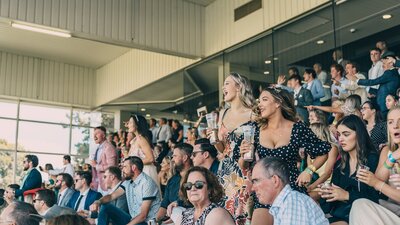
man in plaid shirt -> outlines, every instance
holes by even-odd
[[[268,212],[273,216],[274,221],[274,225],[328,225],[329,223],[320,207],[308,196],[292,189],[289,184],[289,171],[285,161],[280,159],[271,157],[267,157],[258,161],[253,170],[252,179],[253,185],[252,189],[256,192],[258,199],[261,204],[272,204]]]

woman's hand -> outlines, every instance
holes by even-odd
[[[363,169],[359,169],[356,176],[360,182],[362,182],[370,186],[375,188],[377,184],[379,184],[381,182],[375,175],[375,174],[368,170]]]
[[[349,198],[349,192],[348,192],[341,188],[333,184],[331,185],[333,186],[326,188],[320,188],[318,193],[322,198],[326,199],[327,202],[342,201],[347,201]]]
[[[312,175],[305,171],[303,171],[299,176],[296,181],[296,184],[298,184],[298,186],[302,186],[305,187],[310,183],[312,176]]]
[[[176,201],[171,203],[167,206],[167,216],[171,217],[173,209],[174,208],[178,206],[177,202]]]
[[[394,187],[399,190],[400,190],[400,174],[392,174],[391,176],[390,174],[389,180]]]
[[[242,158],[244,154],[249,152],[253,150],[253,148],[252,144],[248,142],[245,140],[244,139],[241,143],[240,148],[240,154]]]

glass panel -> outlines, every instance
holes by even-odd
[[[48,122],[70,124],[70,109],[66,108],[57,107],[49,106],[36,105],[36,104],[21,103],[20,108],[20,119],[34,120]]]
[[[69,146],[69,126],[63,125],[44,124],[40,123],[30,122],[21,121],[19,124],[18,149],[24,151],[45,152],[60,153],[67,154]]]
[[[72,123],[73,125],[84,126],[89,126],[90,124],[91,113],[88,111],[73,109],[73,114]]]
[[[89,154],[89,147],[90,141],[92,138],[90,130],[94,130],[92,128],[78,127],[73,127],[72,130],[71,150],[71,154],[81,156],[79,157],[87,158]]]
[[[0,188],[4,188],[3,189],[9,184],[10,184],[14,183],[13,176],[14,176],[13,169],[13,163],[14,161],[13,156],[13,152],[4,151],[0,151]]]
[[[90,126],[92,127],[103,126],[106,128],[107,132],[114,132],[114,115],[113,113],[101,112],[92,112],[90,118]]]
[[[16,126],[16,120],[14,120],[0,119],[0,149],[15,149],[15,144]]]
[[[1,100],[0,105],[0,117],[16,118],[17,116],[17,109],[18,105],[17,102],[14,102]]]

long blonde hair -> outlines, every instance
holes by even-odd
[[[249,79],[245,76],[238,74],[240,73],[233,72],[228,75],[234,80],[234,81],[239,88],[239,98],[241,102],[246,108],[250,108],[251,109],[255,103],[255,99],[253,95],[252,88]]]
[[[388,144],[390,151],[394,151],[398,148],[398,144],[394,143],[391,137],[389,129],[389,124],[388,124],[389,122],[387,121],[387,134]],[[395,106],[389,110],[388,115],[387,113],[387,118],[393,111],[400,110],[400,105],[397,105]]]

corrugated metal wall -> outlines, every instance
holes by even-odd
[[[6,52],[0,52],[0,95],[32,99],[90,107],[94,105],[95,74],[93,69],[32,57],[19,55]]]
[[[204,7],[188,2],[179,0],[62,0],[0,0],[0,17],[8,18],[53,27],[64,29],[71,31],[77,36],[82,36],[111,43],[122,44],[128,46],[137,46],[145,49],[162,52],[167,52],[196,57],[204,55],[203,49],[204,45]]]
[[[218,0],[206,7],[205,16],[206,23],[205,30],[205,55],[210,55],[238,43],[273,27],[281,23],[297,16],[309,10],[330,1],[328,0],[263,0],[263,8],[254,12],[243,18],[235,22],[234,21],[234,9],[248,2],[244,0]]]
[[[179,57],[157,53],[139,50],[134,49],[116,59],[112,62],[100,68],[96,72],[96,105],[100,105],[108,102],[131,92],[178,70],[195,62],[195,60]],[[157,95],[157,90],[154,90],[154,94]]]

